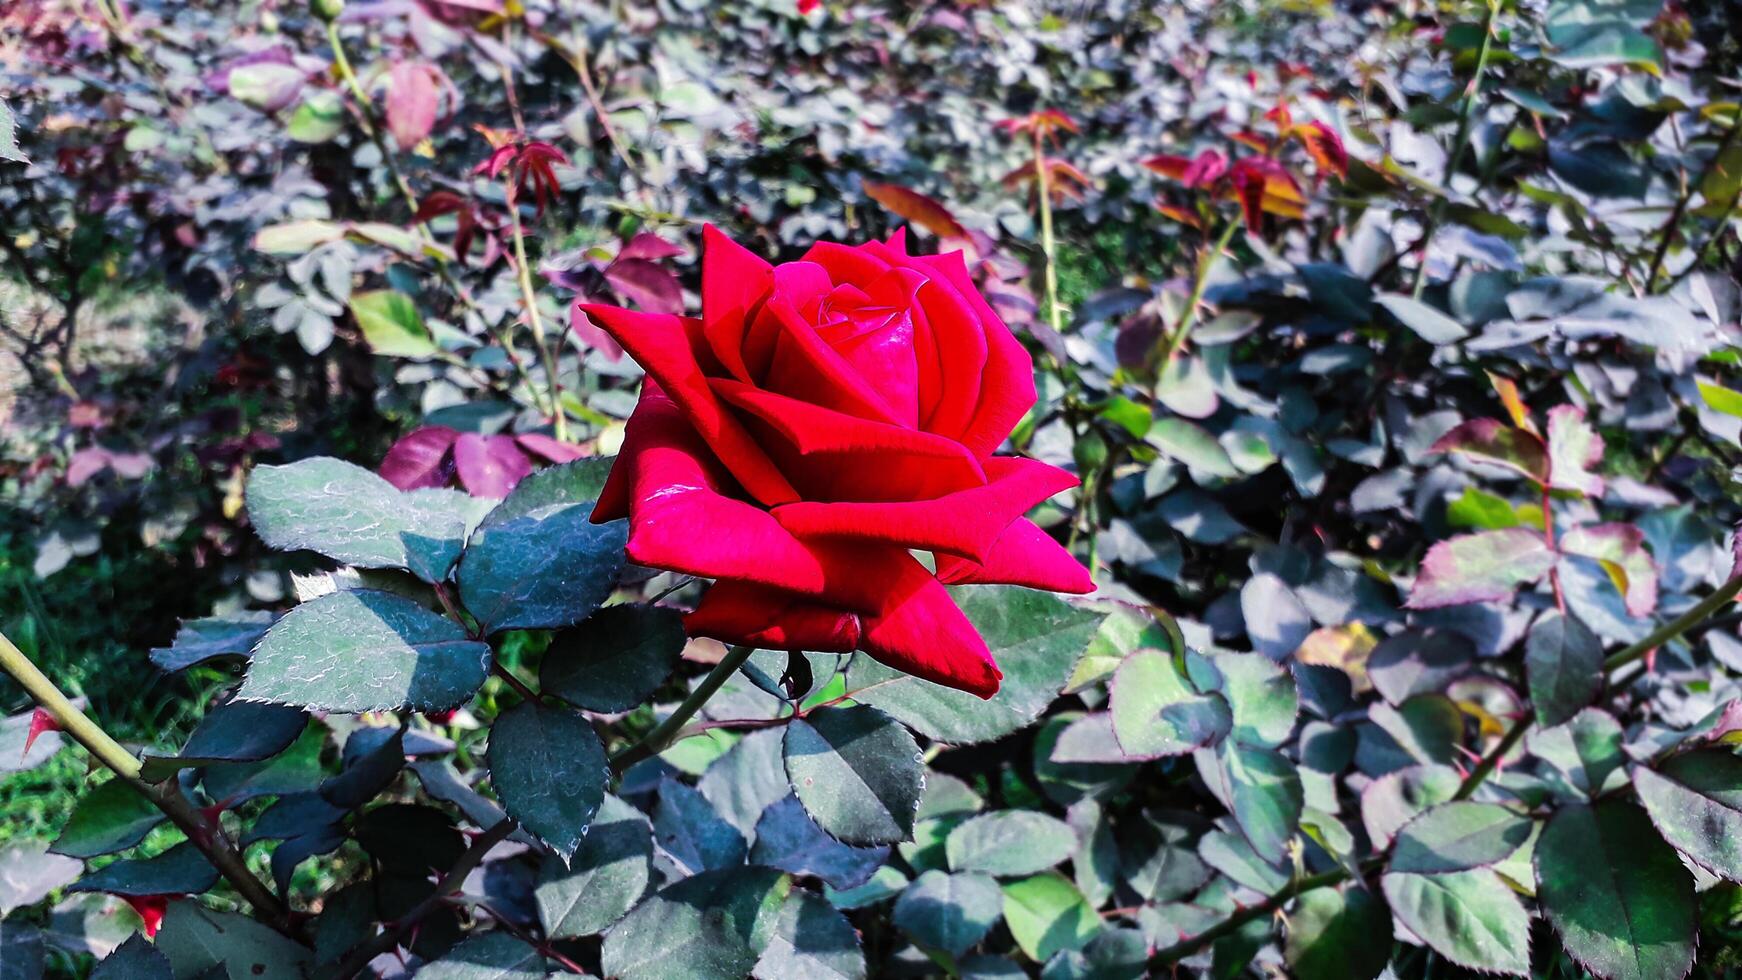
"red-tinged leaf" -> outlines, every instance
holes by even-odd
[[[1181,180],[1192,164],[1192,159],[1183,156],[1168,154],[1161,154],[1149,158],[1143,161],[1143,166],[1164,176],[1177,180]]]
[[[99,447],[89,447],[75,451],[69,459],[64,478],[67,485],[71,487],[79,487],[108,467],[110,462],[109,453]]]
[[[147,938],[154,938],[160,927],[170,898],[175,896],[163,895],[120,895],[119,897],[137,913],[142,922],[142,930]]]
[[[1049,137],[1059,132],[1079,133],[1080,131],[1074,120],[1067,114],[1057,109],[1047,109],[1024,116],[999,121],[997,129],[1010,134],[1025,133],[1038,133],[1044,138]]]
[[[586,457],[590,454],[585,448],[561,441],[539,433],[523,433],[513,437],[520,448],[527,453],[540,458],[549,463],[558,464]]]
[[[891,212],[924,228],[940,238],[968,238],[968,232],[945,206],[924,194],[893,184],[865,181],[863,187],[867,195]]]
[[[682,246],[669,241],[654,233],[642,232],[635,235],[622,247],[617,256],[618,260],[631,259],[640,259],[653,261],[681,256],[685,253]]]
[[[1738,739],[1738,733],[1742,733],[1742,699],[1731,699],[1724,707],[1703,737],[1708,741],[1726,743],[1735,743]]]
[[[1554,488],[1579,492],[1593,497],[1603,495],[1604,480],[1589,470],[1601,461],[1604,450],[1604,441],[1587,420],[1584,410],[1576,405],[1561,405],[1549,410],[1547,425],[1550,485]]]
[[[1228,158],[1218,150],[1208,149],[1198,154],[1185,169],[1180,176],[1181,182],[1189,188],[1208,186],[1214,183],[1228,172]]]
[[[1248,232],[1256,236],[1262,234],[1262,216],[1264,209],[1264,196],[1265,183],[1263,178],[1249,173],[1240,173],[1233,176],[1233,186],[1239,202]]]
[[[1068,162],[1058,158],[1048,158],[1047,165],[1049,180],[1049,188],[1054,199],[1059,200],[1067,197],[1078,200],[1083,198],[1085,190],[1093,186],[1093,181],[1082,171]]]
[[[652,313],[675,315],[683,313],[683,298],[681,284],[672,272],[650,261],[643,259],[620,257],[605,269],[604,276],[615,290],[638,305],[642,310]]]
[[[410,150],[429,136],[436,120],[439,102],[438,80],[435,71],[430,65],[421,62],[401,61],[390,72],[385,112],[388,128],[400,150]]]
[[[1541,484],[1547,482],[1549,471],[1548,452],[1542,440],[1534,434],[1508,425],[1500,420],[1491,418],[1479,418],[1467,421],[1453,428],[1433,444],[1429,452],[1444,453],[1461,453],[1481,461],[1510,468]]]
[[[1231,139],[1236,142],[1262,153],[1269,153],[1271,149],[1271,140],[1263,135],[1249,131],[1241,131],[1231,135]]]
[[[1527,407],[1524,403],[1517,384],[1510,379],[1490,372],[1487,376],[1507,411],[1515,426],[1534,434],[1541,435]]]
[[[414,223],[423,223],[443,215],[463,211],[470,206],[467,198],[451,190],[442,189],[431,192],[423,198],[413,219]]]
[[[38,737],[46,732],[57,732],[63,730],[60,724],[54,716],[41,707],[37,707],[32,711],[21,757],[26,758]]]
[[[1202,228],[1201,222],[1194,211],[1159,202],[1156,206],[1158,211],[1165,216],[1175,221],[1193,228]]]
[[[463,433],[454,444],[454,460],[462,486],[474,496],[498,498],[505,497],[512,488],[532,470],[531,463],[511,436],[483,436],[473,433]]]
[[[1314,121],[1293,129],[1294,135],[1298,138],[1321,172],[1333,173],[1341,179],[1347,176],[1349,158],[1341,137],[1323,122]]]
[[[575,300],[570,309],[570,329],[586,345],[600,351],[609,360],[618,362],[624,355],[624,350],[608,333],[590,320],[580,307],[589,300],[585,297]]]
[[[1509,598],[1517,587],[1541,578],[1554,564],[1556,556],[1540,535],[1521,528],[1509,528],[1456,537],[1438,542],[1427,552],[1406,604],[1411,608],[1424,609]]]
[[[76,428],[100,428],[107,424],[106,414],[101,406],[94,402],[88,401],[77,401],[70,405],[67,412],[67,425]]]
[[[1658,567],[1644,547],[1644,533],[1635,525],[1624,523],[1609,523],[1574,528],[1562,535],[1559,545],[1564,553],[1591,558],[1600,562],[1621,594],[1628,613],[1634,616],[1646,616],[1655,609],[1658,597]],[[1551,417],[1551,438],[1554,423]]]
[[[399,439],[388,451],[378,469],[379,475],[401,490],[445,486],[452,474],[452,459],[449,454],[461,434],[456,430],[441,426],[427,426],[418,429]]]

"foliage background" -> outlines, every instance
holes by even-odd
[[[1590,652],[1545,681],[1526,653],[1556,610],[1590,627],[1597,659],[1625,651],[1729,581],[1738,432],[1736,206],[1742,183],[1732,5],[1596,0],[1508,3],[828,3],[805,15],[785,0],[622,4],[407,0],[349,4],[334,28],[356,72],[345,77],[325,21],[297,4],[21,1],[0,14],[0,94],[15,120],[15,154],[0,122],[0,378],[6,379],[0,519],[0,620],[7,635],[127,743],[172,751],[236,681],[232,669],[156,670],[145,651],[170,647],[179,620],[294,605],[297,576],[331,563],[268,551],[249,527],[243,483],[254,466],[328,455],[375,467],[399,437],[425,424],[480,434],[550,433],[549,376],[523,325],[502,183],[472,173],[490,149],[477,127],[516,130],[565,153],[548,207],[521,209],[571,438],[595,456],[613,452],[638,381],[635,368],[565,331],[574,295],[696,310],[698,228],[713,221],[770,258],[794,258],[817,238],[863,241],[906,223],[925,249],[969,243],[981,285],[1037,355],[1043,398],[1017,448],[1079,471],[1090,491],[1054,501],[1041,517],[1085,559],[1121,612],[1040,725],[929,755],[933,770],[965,778],[988,809],[1068,816],[1084,848],[1100,819],[1121,851],[1097,910],[1111,974],[1132,932],[1153,952],[1286,881],[1379,854],[1368,791],[1505,759],[1478,798],[1542,819],[1585,798],[1547,738],[1501,743],[1515,718],[1560,722],[1595,703],[1642,768],[1697,749],[1725,753],[1742,641],[1728,615],[1591,685]],[[1189,756],[1060,764],[1053,746],[1067,719],[1108,708],[1110,674],[1133,650],[1164,646],[1147,610],[1164,610],[1196,651],[1256,652],[1282,664],[1302,711],[1274,748],[1295,775],[1294,849],[1236,869],[1203,840],[1254,841]],[[1338,133],[1350,159],[1343,177],[1286,143],[1304,204],[1234,237],[1229,260],[1203,258],[1238,206],[1144,167],[1157,154],[1256,154],[1245,133],[1284,145],[1276,105]],[[132,927],[131,912],[54,892],[6,899],[6,936],[44,948],[50,971],[80,973]],[[0,831],[48,881],[66,868],[32,859],[89,784],[80,753],[68,749],[0,783]],[[1075,169],[1053,211],[1060,318],[1053,324],[1028,139],[996,124],[1054,107],[1076,122],[1048,151]],[[1478,531],[1541,536],[1545,508],[1560,529],[1534,558],[1440,565],[1455,605],[1420,598],[1430,547]],[[1459,424],[1488,417],[1548,433],[1578,410],[1603,448],[1547,467]],[[888,898],[851,913],[870,970],[933,969],[912,931]],[[1731,963],[1736,869],[1705,865],[1698,878],[1701,971]],[[1263,919],[1190,966],[1230,976],[1308,961]],[[1000,923],[949,955],[991,970],[1043,968],[1000,911]],[[455,740],[461,771],[481,774],[480,741],[504,689],[492,680],[471,719],[427,726]],[[1460,959],[1400,937],[1390,964],[1399,976],[1457,975]],[[342,859],[304,864],[291,893],[307,908],[358,873]],[[1547,916],[1530,915],[1532,969],[1577,976]],[[1520,851],[1500,871],[1535,913],[1537,879]],[[533,670],[546,641],[532,634],[503,643],[502,661]],[[383,289],[412,298],[412,318],[358,316]],[[621,254],[644,231],[676,247],[648,261]],[[647,598],[676,583],[628,576],[619,597]],[[1446,939],[1470,967],[1505,968],[1477,947]],[[1057,862],[1092,896],[1087,852]],[[340,721],[320,762],[336,772],[349,728]],[[905,879],[930,866],[905,851],[890,861]],[[1169,881],[1138,869],[1175,859],[1188,869]],[[1196,218],[1200,231],[1156,210],[1158,199]],[[1568,530],[1607,527],[1580,550]],[[1540,557],[1554,574],[1508,575]],[[1090,969],[1063,955],[1047,975]],[[1183,314],[1199,284],[1208,312]],[[1157,378],[1157,344],[1178,348]],[[460,221],[482,223],[464,251]]]

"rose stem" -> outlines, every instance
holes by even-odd
[[[620,775],[631,766],[662,751],[673,742],[684,725],[750,656],[756,648],[748,645],[738,645],[731,648],[721,660],[693,691],[678,705],[676,709],[639,742],[613,755],[609,761],[613,772]]]

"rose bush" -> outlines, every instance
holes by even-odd
[[[1090,593],[1095,586],[1079,561],[1025,516],[1039,502],[1078,485],[1071,473],[1036,460],[993,454],[1036,401],[1031,357],[971,283],[962,255],[909,256],[904,233],[858,247],[819,242],[801,260],[772,267],[710,226],[704,232],[701,318],[686,318],[591,304],[582,306],[649,374],[594,520],[630,519],[628,555],[642,564],[719,580],[685,621],[691,633],[758,647],[838,652],[862,649],[883,664],[989,698],[1002,676],[983,640],[951,599],[944,585],[1011,584],[1070,593]],[[934,568],[923,566],[911,551],[931,552]]]

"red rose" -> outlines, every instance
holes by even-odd
[[[658,315],[593,304],[582,308],[648,372],[642,394],[593,519],[630,518],[629,555],[637,563],[717,579],[687,623],[690,633],[768,648],[867,653],[885,665],[990,698],[1002,677],[983,640],[949,596],[945,584],[1000,583],[1077,593],[1093,591],[1089,575],[1067,551],[1023,515],[1036,504],[1078,482],[1067,472],[1027,458],[992,455],[1036,400],[1031,357],[973,287],[961,255],[908,256],[903,235],[857,247],[820,242],[800,261],[772,267],[710,226],[704,233],[702,318]],[[909,552],[933,553],[935,575]]]

